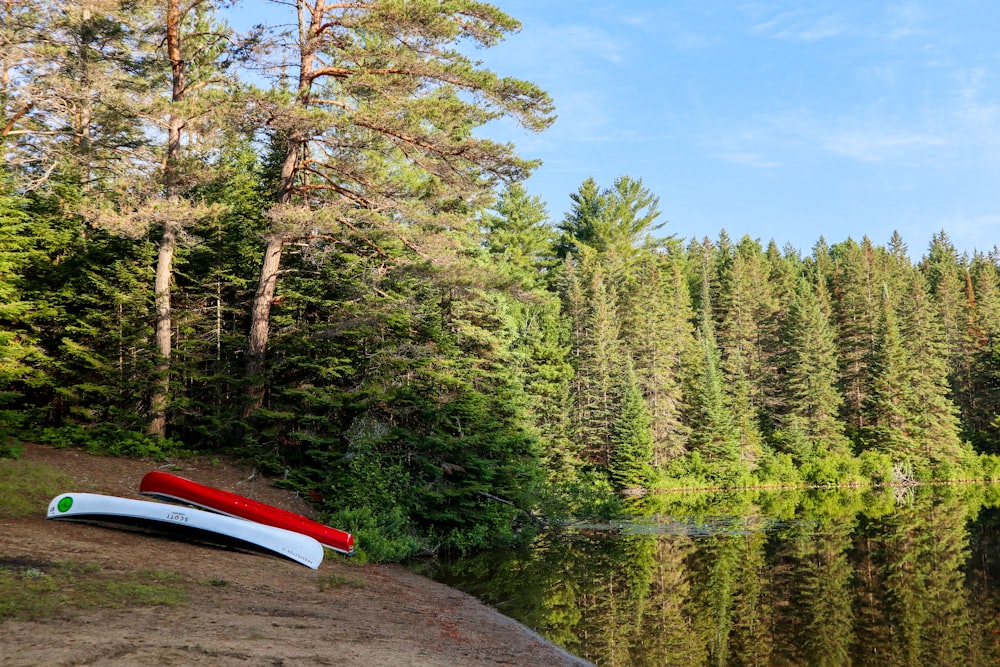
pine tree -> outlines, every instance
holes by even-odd
[[[844,400],[842,415],[849,437],[856,440],[869,425],[866,416],[866,406],[869,400],[871,370],[869,366],[874,352],[879,304],[883,283],[877,263],[877,251],[866,237],[861,244],[849,239],[833,248],[834,270],[832,281],[834,314],[837,334],[838,357],[840,368],[840,387]]]
[[[635,372],[651,418],[654,441],[654,465],[659,468],[686,451],[688,428],[684,421],[683,380],[685,354],[693,342],[690,299],[683,264],[683,251],[676,242],[670,242],[666,253],[650,253],[638,262],[626,314],[623,319],[621,336],[634,360]]]
[[[0,159],[5,166],[20,169],[31,159],[29,151],[23,151],[30,143],[28,139],[45,121],[38,116],[37,90],[32,90],[33,77],[52,65],[43,62],[33,48],[47,21],[45,6],[35,2],[14,0],[0,4],[0,44],[4,45],[0,53]],[[4,178],[11,178],[15,174],[7,173]]]
[[[571,478],[580,462],[578,445],[571,437],[571,403],[570,386],[573,370],[569,362],[569,348],[564,323],[561,317],[559,299],[551,295],[539,295],[537,301],[518,302],[514,309],[517,326],[517,336],[512,344],[514,353],[522,365],[520,372],[528,402],[527,411],[531,422],[541,439],[543,461],[552,479],[563,481]]]
[[[25,198],[10,191],[7,177],[0,180],[0,450],[7,445],[6,436],[30,421],[26,409],[33,401],[33,390],[46,383],[42,360],[43,352],[38,343],[37,331],[33,325],[33,315],[41,304],[33,299],[26,289],[25,276],[30,270],[37,246],[34,242],[37,232],[33,227],[41,221],[33,222]],[[5,173],[0,169],[0,178]]]
[[[571,197],[574,205],[558,228],[563,232],[556,248],[560,257],[579,253],[582,246],[593,249],[604,257],[610,278],[618,286],[628,273],[641,248],[656,244],[649,236],[665,224],[655,222],[659,216],[658,199],[639,181],[623,175],[614,181],[613,187],[601,190],[593,178],[587,179]]]
[[[814,286],[801,277],[795,297],[790,305],[784,328],[785,347],[788,351],[784,356],[786,373],[783,379],[785,411],[778,417],[782,432],[781,449],[791,454],[800,465],[828,453],[847,454],[849,449],[838,414],[843,400],[836,386],[838,375],[835,338],[833,330],[822,308],[820,295],[825,293],[823,281]]]
[[[584,301],[580,326],[574,328],[577,334],[572,340],[574,367],[576,372],[574,403],[574,433],[586,459],[606,470],[611,458],[611,435],[620,393],[619,376],[623,355],[619,342],[619,326],[614,289],[607,286],[603,269],[598,262],[596,253],[584,250],[580,272],[585,275],[587,281],[583,294]]]
[[[871,367],[872,373],[871,387],[866,412],[866,420],[868,424],[866,447],[887,453],[896,461],[915,461],[919,444],[914,438],[913,417],[911,410],[914,403],[913,387],[910,376],[911,362],[907,354],[898,323],[887,292],[883,290]]]
[[[579,461],[578,451],[570,438],[570,380],[572,369],[569,360],[568,333],[561,318],[559,297],[539,287],[557,280],[552,252],[553,236],[545,207],[539,198],[529,196],[523,186],[517,184],[506,189],[498,198],[492,209],[482,215],[484,249],[511,275],[511,327],[517,332],[514,352],[530,404],[528,412],[542,440],[545,465],[553,479],[565,480],[571,478]]]
[[[500,194],[492,209],[484,214],[481,221],[486,249],[494,256],[501,259],[515,270],[517,277],[529,286],[537,284],[554,266],[552,255],[553,231],[548,222],[548,213],[543,202],[536,196],[530,196],[522,184],[513,184]]]
[[[768,392],[765,363],[770,366],[767,340],[776,312],[776,303],[770,291],[769,267],[758,243],[745,236],[736,247],[731,262],[720,278],[720,307],[719,343],[723,358],[723,368],[730,395],[730,401],[734,422],[740,434],[741,458],[751,464],[763,455],[763,437],[760,426],[760,415],[764,408]]]
[[[901,328],[910,363],[908,378],[911,400],[908,410],[913,438],[919,443],[923,459],[932,463],[958,463],[962,456],[962,447],[959,437],[958,409],[950,398],[951,389],[948,380],[948,357],[941,325],[921,275],[914,271],[910,281],[910,289],[906,299],[907,309]]]
[[[170,394],[169,434],[194,449],[214,447],[231,436],[231,424],[238,419],[240,406],[231,399],[242,373],[247,295],[255,281],[254,267],[260,264],[260,234],[267,228],[264,214],[270,203],[264,167],[251,142],[235,137],[226,143],[209,173],[215,178],[197,186],[190,196],[218,210],[219,214],[196,221],[184,230],[184,238],[198,240],[195,244],[184,242],[178,244],[171,287],[173,338],[170,366],[173,389]],[[349,302],[355,295],[346,289],[332,291],[335,296]],[[315,266],[304,270],[315,277]],[[342,273],[339,280],[348,281]]]
[[[638,488],[648,488],[652,480],[653,435],[645,402],[639,388],[631,363],[625,364],[625,369],[621,379],[621,396],[616,417],[611,430],[611,440],[613,448],[609,468],[610,477],[613,484],[619,490]]]
[[[709,268],[706,255],[702,262],[702,277],[700,295],[700,312],[696,336],[696,355],[688,388],[689,421],[691,428],[690,451],[698,453],[702,460],[710,465],[710,474],[721,480],[731,481],[742,472],[740,457],[740,437],[727,401],[721,367],[721,356],[716,342],[709,283]]]
[[[258,284],[251,306],[245,372],[249,380],[244,415],[249,416],[264,403],[263,372],[282,253],[289,242],[336,244],[348,252],[394,261],[399,256],[446,259],[449,235],[468,230],[471,212],[487,204],[498,181],[519,182],[529,174],[535,163],[518,158],[511,144],[501,144],[478,137],[473,131],[492,120],[507,116],[531,131],[541,131],[553,121],[551,99],[533,83],[497,76],[453,47],[460,39],[484,47],[494,46],[520,24],[491,5],[470,0],[442,4],[434,0],[350,6],[319,0],[296,0],[297,29],[281,54],[282,66],[297,69],[294,90],[276,90],[251,105],[251,120],[260,119],[283,153]]]
[[[163,438],[167,431],[167,412],[171,396],[171,360],[173,339],[172,293],[173,267],[178,238],[187,226],[214,213],[182,199],[198,181],[206,179],[207,166],[204,160],[194,159],[197,149],[207,153],[206,148],[197,146],[198,140],[188,140],[186,150],[183,132],[204,142],[204,137],[218,133],[223,122],[213,95],[224,85],[224,74],[234,49],[229,48],[233,38],[232,31],[219,24],[213,16],[214,0],[199,0],[182,4],[179,0],[167,0],[163,18],[163,59],[169,66],[170,105],[164,119],[168,131],[160,177],[162,190],[145,193],[148,198],[143,223],[160,227],[154,287],[155,306],[156,379],[150,400],[148,433]],[[161,207],[167,211],[156,212]]]
[[[152,102],[150,80],[143,61],[149,45],[150,2],[122,2],[118,0],[90,0],[82,3],[70,3],[43,13],[32,51],[44,59],[42,63],[34,62],[25,80],[36,101],[37,123],[19,135],[36,154],[36,174],[72,179],[78,184],[83,198],[97,196],[124,183],[136,184],[149,176],[153,167],[149,151],[149,127],[143,119]],[[45,182],[45,176],[32,179],[34,188]]]
[[[104,429],[101,446],[114,453],[117,437],[109,434],[118,431],[142,430],[143,406],[148,397],[148,380],[153,373],[148,353],[151,298],[148,290],[150,246],[97,229],[80,236],[80,219],[72,213],[78,199],[61,200],[61,196],[80,193],[79,185],[73,177],[58,194],[35,194],[30,201],[31,214],[47,224],[34,226],[32,267],[23,286],[37,306],[34,320],[40,349],[47,351],[46,373],[51,379],[51,396],[39,391],[34,400],[44,403],[45,412],[36,415],[36,423],[82,431]]]
[[[971,388],[970,405],[962,415],[966,431],[978,446],[994,448],[1000,443],[1000,435],[991,422],[1000,411],[996,380],[996,370],[992,362],[994,345],[1000,342],[1000,275],[994,262],[978,252],[973,258],[969,273],[972,284],[971,291],[973,297],[970,327],[975,349],[974,358],[971,362],[974,383]]]
[[[966,290],[965,269],[952,242],[945,232],[941,231],[933,236],[927,255],[922,259],[920,267],[924,274],[931,294],[937,307],[951,372],[950,381],[962,408],[968,408],[971,394],[969,363],[974,354],[969,336],[969,295]]]

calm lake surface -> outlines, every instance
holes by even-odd
[[[668,494],[640,499],[633,515],[604,526],[592,526],[540,536],[530,548],[424,565],[420,572],[473,594],[570,651],[601,666],[638,665],[1000,665],[1000,488],[993,486],[950,486],[868,491],[794,491],[721,494]]]

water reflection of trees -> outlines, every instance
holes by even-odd
[[[976,642],[969,614],[969,603],[964,583],[969,553],[966,506],[956,495],[934,498],[924,492],[913,497],[910,502],[888,515],[862,521],[855,539],[860,565],[859,601],[864,613],[855,654],[857,662],[876,665],[935,665],[964,663]]]
[[[850,665],[850,650],[854,625],[851,590],[853,573],[848,554],[854,522],[854,515],[827,511],[820,507],[814,507],[814,512],[807,511],[795,521],[780,530],[772,537],[770,561],[774,575],[770,592],[775,609],[774,638],[777,653],[792,664],[827,665]]]
[[[545,540],[531,551],[461,560],[436,576],[471,591],[575,653],[601,666],[740,665],[1000,665],[1000,595],[1000,510],[987,510],[982,521],[974,521],[984,500],[975,490],[932,492],[924,490],[901,500],[885,494],[807,493],[773,520],[758,502],[744,519],[713,523],[702,517],[681,522],[663,519],[634,525],[627,535],[601,532]]]

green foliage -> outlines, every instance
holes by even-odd
[[[795,485],[801,482],[801,476],[799,470],[795,464],[792,454],[780,452],[765,457],[762,461],[757,473],[763,484]]]
[[[859,455],[860,472],[871,481],[874,485],[882,485],[891,483],[893,479],[893,462],[891,456],[883,452],[872,450],[866,450]]]
[[[611,275],[617,277],[620,270],[631,264],[632,258],[636,256],[638,247],[645,242],[651,242],[650,235],[664,225],[655,221],[659,217],[658,198],[643,185],[641,180],[623,176],[615,180],[611,188],[601,189],[593,178],[588,179],[582,184],[577,193],[572,194],[573,207],[559,227],[563,234],[557,244],[557,252],[560,257],[582,254],[584,247],[609,258],[611,262]]]
[[[4,436],[0,431],[0,460],[5,459],[18,459],[23,453],[23,445],[17,437],[13,436]]]
[[[665,469],[663,477],[657,484],[657,489],[686,488],[697,488],[709,485],[707,476],[711,468],[704,461],[700,452],[695,450],[682,457],[673,458]]]
[[[719,481],[732,477],[740,468],[740,436],[727,402],[724,381],[720,366],[720,355],[715,342],[714,332],[709,311],[702,314],[698,336],[699,340],[697,366],[692,384],[689,390],[691,410],[690,422],[692,427],[690,446],[709,466],[708,474]]]
[[[552,251],[552,229],[547,223],[548,213],[543,202],[536,196],[530,196],[520,183],[507,188],[501,193],[493,207],[493,211],[483,215],[484,243],[488,252],[511,267],[513,274],[527,285],[534,285],[544,274],[544,270],[553,266]]]
[[[342,302],[314,281],[291,280],[287,288],[288,300],[276,317],[287,325],[275,341],[271,368],[284,390],[272,394],[271,406],[254,417],[261,436],[257,454],[290,471],[288,485],[331,499],[320,503],[328,510],[358,512],[358,516],[393,516],[393,526],[367,525],[374,546],[365,547],[372,559],[397,558],[415,548],[468,550],[516,540],[533,524],[532,514],[543,479],[539,442],[525,412],[532,399],[526,392],[527,373],[537,362],[523,351],[519,323],[480,268],[478,253],[457,259],[451,272],[439,273],[428,267],[408,267],[387,274],[377,293],[363,284],[363,262],[333,256],[323,266],[332,283],[362,303],[356,310],[345,310]],[[404,533],[417,541],[392,545]]]
[[[844,400],[837,390],[837,362],[835,336],[823,306],[827,298],[823,279],[813,285],[801,277],[789,307],[783,333],[785,351],[782,356],[787,369],[782,390],[786,404],[777,417],[781,428],[772,435],[776,449],[790,453],[800,465],[828,452],[846,453],[849,444],[844,436],[844,424],[837,417]]]
[[[626,376],[618,414],[612,428],[612,438],[613,452],[609,467],[610,479],[618,490],[649,487],[653,476],[653,469],[651,463],[653,455],[653,437],[645,404],[636,382],[631,364],[627,364]]]
[[[383,508],[376,509],[365,508],[338,510],[324,516],[325,522],[352,533],[355,538],[356,553],[351,560],[361,564],[372,562],[397,562],[428,550],[432,547],[417,536],[411,522],[400,507]]]
[[[180,442],[169,439],[153,437],[144,433],[123,429],[113,424],[105,424],[88,427],[73,425],[51,428],[42,428],[30,434],[35,440],[58,447],[74,447],[83,449],[92,454],[132,458],[148,458],[156,460],[163,460],[185,452]]]
[[[829,454],[804,465],[801,469],[800,473],[805,482],[812,485],[823,486],[854,485],[862,481],[861,467],[859,461],[850,455],[838,454]]]
[[[1000,455],[994,454],[982,454],[979,458],[981,473],[984,480],[992,482],[996,482],[1000,481]]]

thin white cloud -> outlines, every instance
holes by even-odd
[[[809,42],[823,40],[841,36],[850,32],[850,24],[845,16],[839,13],[828,13],[817,16],[796,10],[781,13],[753,26],[753,32],[770,39],[786,41],[804,41]]]
[[[592,26],[580,24],[549,24],[535,26],[513,36],[487,54],[491,65],[499,64],[514,65],[519,69],[528,68],[537,73],[532,79],[556,79],[569,71],[575,74],[582,70],[609,63],[620,65],[626,61],[629,48],[628,41],[614,36],[608,31]]]
[[[885,8],[881,14],[874,13],[875,6],[856,5],[833,3],[804,9],[797,5],[790,9],[776,11],[753,24],[751,31],[765,38],[784,41],[813,42],[842,37],[860,37],[885,41],[895,41],[925,34],[929,13],[922,3],[911,1],[896,3]]]
[[[930,150],[946,146],[948,142],[940,137],[927,134],[880,129],[846,128],[826,132],[818,137],[820,145],[828,151],[864,162],[880,162],[892,160],[912,160],[926,154]]]
[[[639,11],[633,9],[617,17],[616,21],[643,40],[654,40],[658,43],[666,45],[677,51],[692,51],[705,49],[717,43],[719,39],[718,34],[709,35],[702,31],[694,30],[683,21],[678,19],[675,8],[664,6]]]
[[[597,59],[619,64],[625,62],[628,45],[625,41],[614,37],[607,32],[593,27],[581,25],[565,25],[544,30],[542,36],[549,52],[553,51],[581,60]]]
[[[891,40],[898,40],[924,34],[925,30],[924,25],[927,19],[927,10],[919,2],[907,2],[891,6],[887,9],[888,19],[888,27],[883,36]]]
[[[957,96],[957,105],[955,111],[956,119],[973,128],[979,128],[993,135],[997,125],[998,109],[996,104],[983,101],[987,96],[987,92],[985,82],[989,74],[986,69],[980,67],[955,72],[954,76],[958,83]]]

